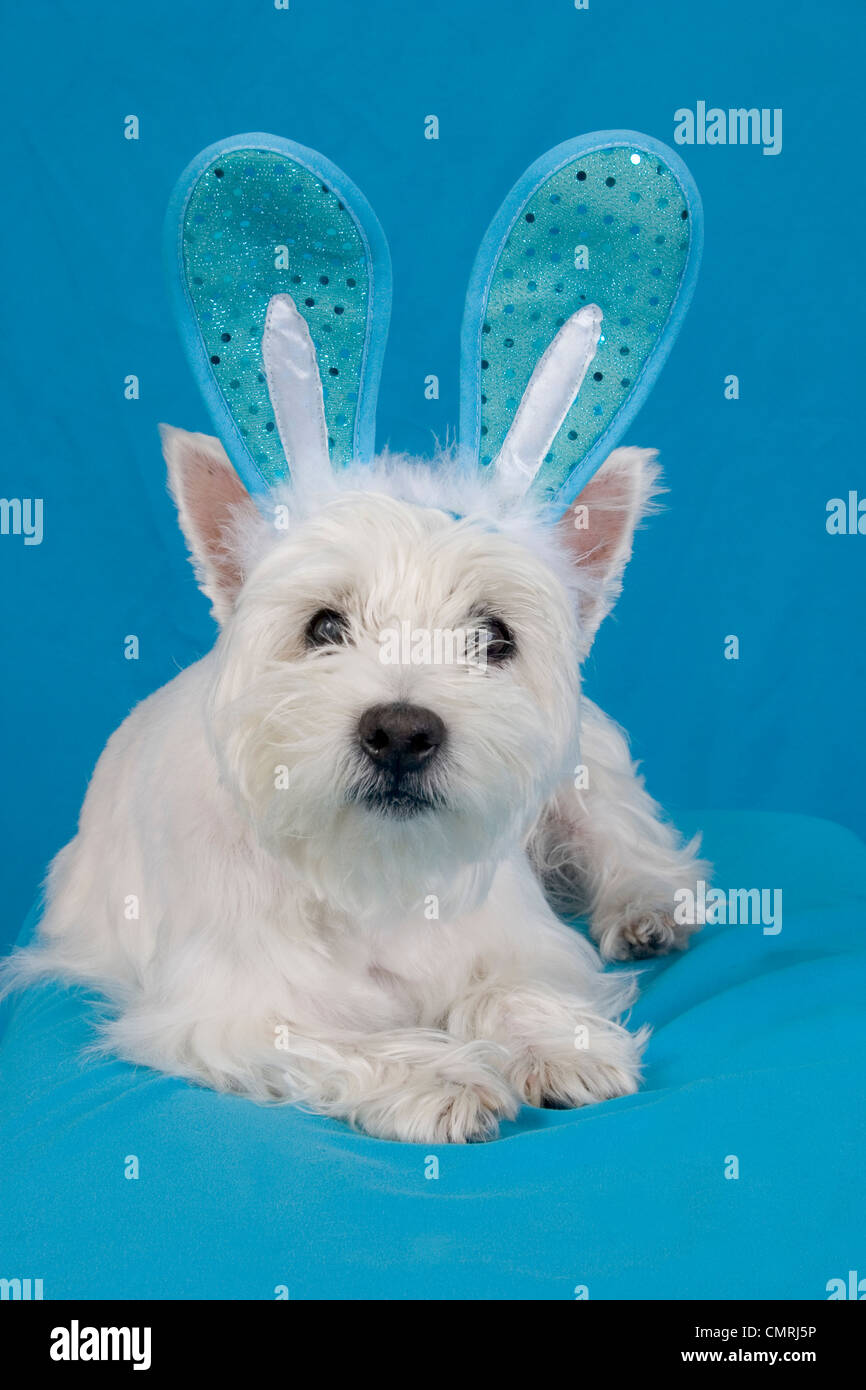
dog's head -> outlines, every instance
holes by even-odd
[[[497,521],[484,508],[483,491],[447,469],[394,461],[346,479],[327,499],[303,507],[288,493],[275,493],[264,511],[252,502],[216,439],[166,429],[164,443],[173,493],[202,588],[220,625],[207,720],[223,781],[264,845],[303,874],[313,892],[356,911],[408,908],[435,898],[444,912],[473,900],[499,858],[529,833],[544,804],[578,759],[579,666],[618,590],[636,524],[649,499],[656,471],[650,451],[616,450],[555,528],[543,527],[525,507]]]

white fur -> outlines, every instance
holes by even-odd
[[[648,451],[618,450],[603,468],[595,501],[611,535],[574,564],[575,537],[541,524],[527,503],[499,512],[482,482],[443,460],[436,469],[394,458],[327,482],[318,496],[277,492],[259,514],[242,493],[217,442],[171,430],[165,441],[174,491],[202,584],[224,625],[214,651],[136,707],[110,740],[93,774],[76,837],[52,863],[39,942],[11,959],[6,985],[49,974],[96,983],[115,1008],[103,1042],[125,1058],[261,1100],[298,1101],[387,1138],[427,1142],[484,1139],[523,1101],[574,1106],[636,1090],[644,1035],[628,1033],[618,1021],[635,993],[632,976],[605,974],[593,946],[559,920],[548,903],[588,912],[603,954],[616,958],[684,944],[671,918],[674,891],[707,875],[643,791],[617,728],[579,693],[578,663],[613,595],[655,473]],[[396,700],[433,709],[447,725],[448,742],[430,777],[438,808],[401,821],[352,800],[366,772],[357,741],[357,721],[368,707]],[[483,612],[498,615],[516,634],[514,658],[484,671],[459,665],[387,666],[380,661],[378,634],[390,623],[408,619],[415,629],[457,628]],[[310,652],[302,639],[309,617],[326,607],[347,615],[350,643]],[[572,790],[576,763],[589,766],[589,791]],[[227,513],[208,516],[209,478]]]

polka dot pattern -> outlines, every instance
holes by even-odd
[[[364,241],[351,214],[329,187],[292,159],[273,151],[245,149],[224,154],[201,173],[188,198],[181,231],[185,278],[217,384],[256,465],[269,484],[286,474],[286,465],[267,390],[260,348],[268,302],[273,294],[289,293],[306,319],[316,349],[323,389],[332,462],[344,466],[352,457],[367,324],[369,285]]]
[[[523,206],[504,241],[489,289],[481,340],[481,462],[490,465],[500,448],[534,367],[561,325],[584,304],[597,303],[603,312],[602,340],[580,392],[539,471],[533,487],[537,495],[552,498],[611,422],[638,384],[644,366],[657,343],[675,303],[688,257],[690,237],[688,210],[677,178],[659,158],[626,145],[588,152],[548,177]]]

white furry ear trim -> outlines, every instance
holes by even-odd
[[[493,466],[498,486],[505,495],[518,496],[527,491],[578,393],[598,346],[603,315],[599,307],[593,304],[583,307],[569,318],[556,335],[534,369],[511,426]]]
[[[331,471],[322,387],[315,350],[307,323],[288,293],[271,296],[268,306],[262,344],[262,354],[269,394],[281,442],[289,466],[294,487],[298,490],[321,484]]]

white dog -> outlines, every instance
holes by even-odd
[[[579,666],[619,588],[635,525],[649,503],[657,471],[651,451],[618,448],[580,495],[589,529],[576,529],[571,510],[556,527],[542,526],[526,505],[493,516],[482,483],[451,469],[392,458],[346,474],[317,500],[277,491],[271,519],[254,506],[216,439],[171,429],[163,433],[171,485],[201,584],[222,629],[214,651],[138,706],[109,741],[94,773],[75,838],[52,863],[40,937],[6,972],[15,983],[47,973],[95,983],[114,1005],[105,1043],[124,1058],[259,1100],[298,1101],[386,1138],[427,1143],[488,1139],[521,1103],[575,1107],[636,1090],[644,1039],[618,1022],[634,993],[631,975],[603,973],[597,951],[551,909],[586,912],[603,957],[621,959],[682,947],[688,930],[673,924],[674,892],[708,874],[645,793],[619,728],[579,694]],[[464,660],[383,660],[383,634],[405,625],[419,633],[471,631],[475,645]]]

